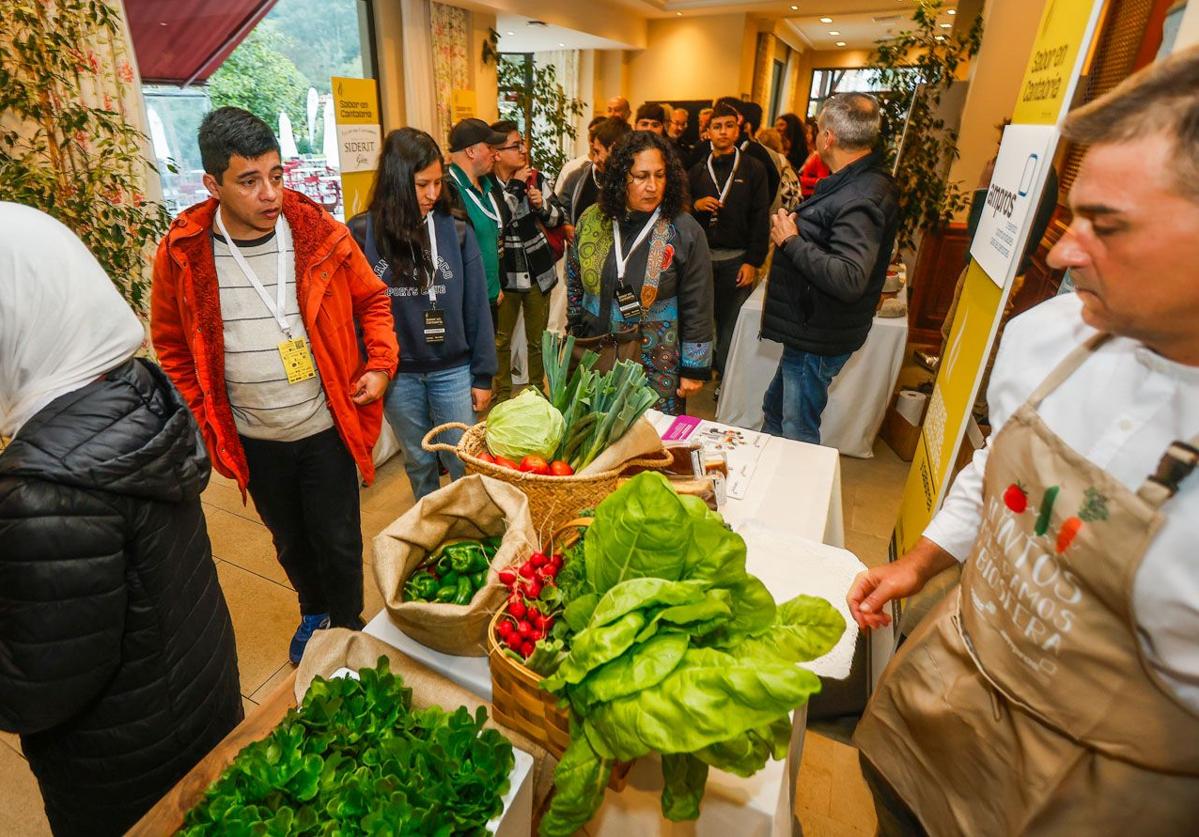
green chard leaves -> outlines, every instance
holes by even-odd
[[[600,804],[613,763],[659,753],[665,782],[661,810],[672,821],[696,818],[710,765],[746,777],[786,754],[791,732],[790,713],[821,689],[818,677],[796,665],[827,654],[846,628],[842,616],[825,600],[803,595],[777,606],[762,581],[747,573],[745,543],[697,498],[678,496],[661,475],[647,472],[634,477],[601,503],[587,532],[570,580],[564,620],[573,632],[553,674],[541,686],[565,699],[572,711],[572,742],[555,776],[556,793],[540,828],[544,837],[570,833],[584,825]]]
[[[515,757],[510,743],[496,730],[483,728],[487,712],[481,707],[473,715],[463,706],[450,713],[438,707],[412,709],[411,691],[390,671],[387,658],[381,657],[377,668],[361,670],[359,678],[315,679],[299,709],[291,711],[269,737],[246,747],[185,819],[182,835],[411,834],[444,835],[485,835],[487,822],[502,811],[502,795],[507,792]]]

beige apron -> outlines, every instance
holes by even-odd
[[[982,525],[959,586],[932,611],[894,657],[855,734],[855,742],[932,835],[1097,834],[1199,834],[1199,718],[1175,700],[1142,659],[1132,598],[1133,580],[1146,550],[1165,518],[1159,509],[1193,466],[1193,450],[1173,444],[1158,469],[1135,493],[1070,448],[1038,417],[1039,404],[1087,359],[1107,337],[1100,334],[1067,357],[995,437],[984,477]]]

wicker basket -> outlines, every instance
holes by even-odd
[[[492,713],[497,722],[525,736],[560,758],[570,742],[569,709],[559,706],[559,698],[538,686],[542,677],[506,653],[496,638],[496,627],[505,614],[502,609],[494,614],[488,626],[487,647],[492,686]],[[575,518],[556,530],[557,548],[564,549],[579,539],[577,527],[590,525],[591,518]],[[609,788],[619,792],[625,785],[632,762],[619,762],[614,766],[609,782]],[[548,549],[555,551],[555,542],[551,539]]]
[[[428,451],[445,451],[455,453],[463,462],[468,473],[478,473],[516,485],[528,496],[533,526],[543,540],[585,509],[594,508],[617,488],[620,474],[628,467],[663,468],[674,462],[672,456],[665,451],[656,457],[632,459],[616,469],[593,474],[565,476],[544,476],[518,471],[481,460],[477,455],[487,451],[485,440],[486,421],[471,426],[454,422],[433,427],[422,440],[422,447]],[[431,441],[439,434],[454,429],[465,431],[457,446]]]

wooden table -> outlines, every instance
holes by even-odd
[[[159,837],[177,832],[183,823],[185,816],[234,759],[247,745],[267,737],[296,704],[294,692],[296,674],[294,670],[276,689],[203,759],[190,771],[127,833],[127,837]]]

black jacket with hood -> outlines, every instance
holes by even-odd
[[[240,721],[242,713],[233,629],[214,566],[200,498],[211,467],[190,411],[164,374],[152,363],[133,359],[82,388],[55,399],[27,422],[0,457],[0,728],[17,733],[42,792],[49,821],[56,834],[122,834]]]
[[[897,190],[890,176],[883,170],[879,153],[875,151],[821,180],[812,196],[800,204],[796,210],[799,233],[775,251],[769,275],[760,335],[790,348],[828,357],[854,352],[866,342],[881,293],[898,226]]]

